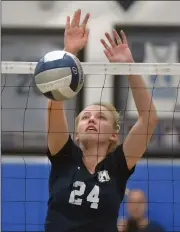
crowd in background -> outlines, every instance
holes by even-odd
[[[135,189],[131,190],[126,190],[127,200],[127,204],[128,218],[119,218],[117,223],[118,231],[121,232],[165,232],[164,228],[158,223],[154,221],[149,220],[148,216],[146,215],[148,208],[147,209],[148,203],[146,197],[143,191],[139,189]]]

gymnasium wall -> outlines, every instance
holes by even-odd
[[[42,1],[2,1],[2,25],[3,27],[48,28],[64,28],[66,18],[67,14],[71,16],[76,8],[81,8],[83,12],[91,12],[91,18],[89,24],[90,31],[89,40],[87,46],[85,60],[89,62],[105,62],[106,60],[104,55],[102,46],[99,41],[103,36],[105,31],[111,31],[114,26],[118,24],[123,27],[125,25],[143,25],[147,26],[152,25],[157,26],[180,25],[180,16],[179,12],[180,6],[180,1],[137,1],[130,7],[128,11],[124,11],[116,1]],[[92,89],[87,89],[85,93],[85,106],[97,100],[97,96],[101,95],[99,90],[94,90],[92,95]],[[105,77],[95,76],[87,77],[87,86],[94,86],[94,81],[97,86],[102,86]],[[103,93],[103,100],[107,101],[112,100],[112,88],[106,88]],[[106,78],[106,86],[112,87],[112,76]]]
[[[12,157],[10,158],[4,158],[2,164],[2,231],[43,231],[43,226],[47,208],[48,190],[48,177],[50,169],[50,165],[47,159],[34,157],[28,158],[17,157],[13,159]],[[161,223],[167,231],[180,231],[180,219],[179,215],[180,209],[180,161],[176,160],[159,160],[154,161],[150,160],[142,160],[137,166],[135,172],[129,181],[127,187],[128,189],[139,188],[143,190],[147,196],[149,209],[147,213],[152,220],[155,220]],[[118,216],[127,215],[126,206],[123,203]]]

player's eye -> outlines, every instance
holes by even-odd
[[[100,114],[99,119],[106,120],[106,117],[101,115]]]
[[[82,118],[82,120],[83,120],[90,118],[86,115],[85,114]]]

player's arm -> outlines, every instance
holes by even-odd
[[[63,147],[67,141],[69,137],[68,125],[65,113],[64,106],[64,102],[50,101],[48,103],[48,115],[47,119],[48,137],[48,145],[51,155],[54,155],[58,153]],[[71,21],[69,16],[67,16],[64,37],[64,50],[73,54],[76,56],[78,52],[82,49],[83,49],[86,44],[88,39],[88,35],[89,31],[86,27],[89,18],[89,14],[86,14],[81,24],[80,23],[81,14],[81,10],[77,10],[74,14],[72,19]]]
[[[138,119],[137,121],[128,134],[123,144],[123,148],[127,163],[129,169],[131,169],[142,156],[146,150],[149,142],[152,136],[157,123],[156,109],[153,103],[152,98],[146,86],[142,77],[137,75],[132,75],[128,77],[130,86],[132,91],[132,93],[138,113]]]
[[[48,115],[47,119],[48,135],[48,145],[51,155],[55,155],[57,152],[61,150],[61,149],[67,141],[69,136],[68,129],[68,125],[65,113],[64,106],[64,102],[54,101],[49,100],[48,103]]]
[[[130,75],[129,78],[129,82],[137,109],[139,115],[136,124],[132,128],[126,138],[123,144],[123,150],[125,155],[128,168],[131,169],[143,155],[146,149],[154,130],[156,126],[157,122],[156,110],[149,92],[142,77],[137,75]],[[104,40],[100,40],[105,48],[104,52],[110,62],[127,62],[131,63],[134,62],[132,56],[130,49],[129,50],[127,39],[123,31],[121,33],[122,41],[118,34],[114,29],[113,34],[116,41],[112,39],[109,33],[105,33],[106,36],[111,46],[111,48]]]

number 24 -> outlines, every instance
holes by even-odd
[[[81,198],[77,198],[78,195],[79,197],[83,195],[85,191],[86,185],[85,183],[80,181],[76,181],[73,185],[73,187],[78,188],[80,189],[76,190],[78,189],[72,191],[70,195],[69,202],[69,203],[77,205],[81,205],[82,204],[82,200]],[[94,209],[96,209],[98,208],[99,198],[99,186],[95,185],[93,189],[91,191],[87,197],[87,201],[92,203],[91,204],[90,207]]]

